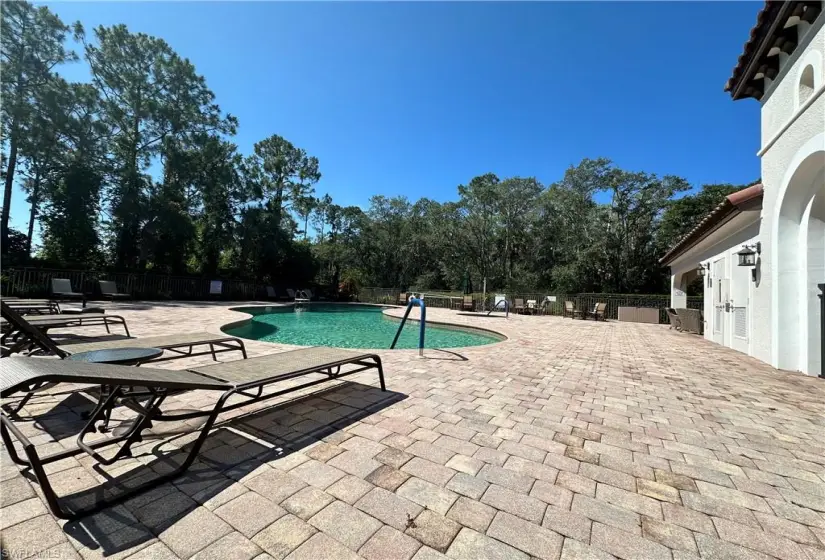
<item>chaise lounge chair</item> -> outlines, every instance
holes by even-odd
[[[74,292],[69,279],[65,279],[53,278],[51,282],[52,288],[52,295],[55,300],[76,299],[80,299],[84,308],[86,305],[86,297],[84,293],[80,292]]]
[[[266,288],[267,298],[272,300],[276,300],[277,299],[277,295],[275,290],[271,285],[267,285]]]
[[[462,303],[462,310],[474,311],[474,301],[472,295],[464,295]]]
[[[62,312],[58,302],[47,299],[19,299],[3,298],[2,301],[6,303],[21,314],[56,314]]]
[[[164,350],[164,355],[152,361],[162,361],[184,357],[191,357],[209,354],[215,359],[217,353],[240,351],[245,359],[247,355],[243,341],[237,337],[222,336],[204,332],[198,333],[185,333],[137,338],[130,338],[59,345],[44,332],[40,324],[24,319],[3,301],[0,305],[3,319],[17,336],[16,346],[9,353],[15,353],[35,348],[45,353],[63,358],[76,353],[98,350],[135,347],[149,347]],[[200,346],[209,346],[208,350],[193,352],[194,348]]]
[[[43,456],[38,455],[35,443],[4,413],[0,413],[0,431],[7,453],[14,462],[32,472],[52,513],[58,518],[77,519],[118,503],[178,477],[191,466],[220,413],[224,412],[371,369],[377,369],[381,390],[386,390],[381,360],[377,355],[323,347],[312,347],[234,362],[193,368],[183,371],[86,363],[38,358],[11,357],[3,359],[3,375],[0,381],[0,398],[5,398],[44,384],[77,383],[96,385],[101,388],[97,405],[79,434],[76,447]],[[80,505],[65,504],[52,488],[45,465],[86,452],[102,465],[112,465],[122,458],[130,457],[130,447],[141,441],[145,430],[160,422],[192,420],[197,418],[206,419],[183,460],[178,466],[136,486],[126,487],[113,496],[111,488],[99,488],[89,495],[95,501]],[[161,406],[169,394],[199,390],[219,396],[213,407],[204,411],[164,412]],[[89,442],[85,441],[87,435],[96,431],[95,424],[104,419],[117,403],[135,412],[135,418],[109,437]],[[265,386],[311,374],[321,374],[319,378],[273,392],[264,393]],[[247,397],[239,402],[226,403],[234,395]],[[107,457],[102,454],[104,448],[114,449]],[[15,445],[15,439],[22,448],[22,457]]]
[[[515,298],[513,307],[513,311],[516,313],[524,313],[525,309],[524,301],[523,298]]]
[[[107,298],[113,301],[116,299],[131,299],[131,294],[118,292],[117,286],[116,282],[112,281],[107,281],[101,280],[99,283],[101,291],[102,296],[106,299]]]
[[[114,315],[108,315],[104,313],[97,313],[61,314],[63,313],[44,316],[34,316],[26,319],[29,324],[44,332],[56,328],[80,328],[96,326],[104,326],[108,334],[111,333],[110,325],[119,325],[123,327],[127,337],[130,336],[129,330],[125,320],[122,316]],[[10,334],[17,330],[12,323],[5,319],[0,321],[0,331],[2,331],[4,340]]]

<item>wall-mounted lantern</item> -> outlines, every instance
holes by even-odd
[[[708,263],[706,264],[700,263],[697,269],[697,272],[700,277],[707,277],[707,287],[711,287],[712,280],[709,274],[710,268],[710,264]]]
[[[756,269],[758,256],[761,254],[761,242],[758,242],[754,245],[743,245],[743,248],[737,253],[738,257],[738,265],[741,266],[753,267],[752,274],[753,281],[756,281],[757,272]]]

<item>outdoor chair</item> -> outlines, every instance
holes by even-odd
[[[267,285],[269,286],[266,286],[266,290],[267,298],[273,300],[277,299],[277,295],[275,290],[271,285]]]
[[[65,279],[53,278],[51,282],[52,288],[52,297],[59,300],[62,299],[80,299],[82,302],[82,306],[85,307],[86,303],[86,298],[84,293],[78,292],[74,292],[69,279]]]
[[[3,301],[21,314],[56,314],[62,312],[58,302],[47,299],[19,299],[3,298]]]
[[[198,333],[181,333],[148,337],[74,343],[60,345],[48,336],[38,319],[27,320],[20,315],[3,300],[0,305],[2,311],[3,327],[16,336],[16,353],[33,349],[62,358],[81,352],[121,348],[140,347],[156,348],[164,350],[164,355],[152,361],[162,361],[184,357],[192,357],[210,354],[215,361],[217,353],[240,351],[245,359],[247,355],[243,341],[237,337],[222,336],[204,332]],[[89,316],[63,320],[69,321],[69,328],[74,326],[71,321],[90,320]],[[208,350],[194,351],[197,346],[209,346]],[[122,317],[105,315],[105,317],[118,319],[122,321]],[[47,328],[65,328],[62,324],[58,326],[51,325]],[[43,322],[51,318],[44,316]],[[127,326],[123,320],[124,329]]]
[[[607,304],[603,302],[599,302],[594,305],[594,309],[588,315],[593,317],[594,320],[606,320],[605,311],[606,313],[606,306]]]
[[[575,318],[576,314],[576,311],[574,306],[574,302],[570,301],[565,301],[564,304],[563,312],[562,316],[565,317],[569,315],[571,318]]]
[[[678,331],[682,330],[681,319],[674,308],[668,308],[666,309],[670,324],[669,329],[674,329],[674,328]]]
[[[111,334],[110,326],[117,325],[123,326],[126,336],[130,336],[128,326],[123,316],[102,313],[83,313],[57,314],[27,317],[28,323],[44,333],[51,329],[72,329],[99,326],[103,326],[108,334]],[[0,320],[0,331],[4,339],[9,335],[18,331],[15,324],[5,319],[3,314],[4,319]]]
[[[102,297],[105,299],[109,299],[113,301],[116,299],[131,299],[131,294],[118,292],[116,281],[109,281],[101,280],[99,283]]]
[[[311,300],[313,297],[313,293],[311,289],[307,288],[302,290],[305,296],[305,298]]]
[[[295,300],[296,296],[296,294],[295,290],[291,289],[286,289],[287,297],[288,300]]]
[[[2,357],[19,353],[37,351],[63,359],[73,354],[92,351],[134,347],[157,348],[165,352],[152,362],[164,361],[184,357],[192,357],[210,354],[216,362],[218,353],[240,351],[244,359],[248,358],[243,340],[233,337],[217,337],[209,333],[180,334],[138,338],[129,338],[92,342],[84,342],[66,345],[60,345],[49,337],[39,325],[31,323],[1,302],[4,323],[12,326],[15,330],[6,334],[2,338],[3,344],[10,335],[14,335],[14,345],[3,345]],[[12,411],[17,412],[37,393],[50,388],[50,386],[33,387],[21,400]],[[208,346],[209,350],[194,352],[196,346]]]
[[[407,293],[401,293],[398,295],[397,304],[400,305],[406,305],[407,303]]]
[[[474,309],[474,301],[472,295],[464,295],[462,302],[462,310],[466,310],[473,311]]]
[[[524,312],[525,311],[524,300],[521,298],[515,298],[513,307],[513,311],[516,313]]]
[[[6,398],[45,384],[78,383],[100,386],[100,394],[96,407],[79,433],[76,447],[41,456],[33,443],[4,411],[0,415],[0,433],[11,461],[32,472],[52,513],[62,519],[77,519],[118,503],[181,476],[193,463],[219,414],[370,369],[377,369],[381,390],[386,391],[381,358],[374,354],[322,347],[310,347],[235,362],[193,367],[183,371],[86,363],[38,358],[9,357],[3,359],[3,376],[0,382],[0,398]],[[179,465],[137,485],[121,485],[116,495],[111,488],[98,488],[92,492],[84,492],[91,500],[84,504],[65,503],[52,488],[45,465],[87,452],[99,465],[112,465],[124,458],[131,461],[131,446],[144,440],[144,431],[159,423],[195,420],[205,420]],[[163,410],[162,406],[168,395],[203,390],[219,397],[211,409],[194,411]],[[124,423],[108,437],[95,437],[93,442],[86,442],[87,435],[98,431],[95,425],[106,417],[118,403],[134,413],[134,418]],[[317,378],[272,392],[263,393],[266,386],[311,374],[321,374]],[[233,396],[245,397],[238,402],[226,403]],[[23,448],[22,456],[18,451],[15,441]]]
[[[680,320],[682,332],[691,332],[693,333],[702,334],[704,325],[703,316],[701,311],[694,309],[680,308],[675,310]]]
[[[535,314],[538,313],[539,309],[536,300],[527,300],[526,305],[527,305],[527,309],[531,314]]]

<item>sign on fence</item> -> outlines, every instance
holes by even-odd
[[[222,280],[212,280],[210,283],[210,295],[222,295]]]

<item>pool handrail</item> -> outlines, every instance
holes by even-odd
[[[423,298],[415,298],[411,297],[408,302],[405,313],[398,328],[393,341],[389,349],[394,349],[401,332],[407,320],[409,314],[412,308],[416,304],[420,306],[421,311],[419,331],[419,355],[423,355],[423,352],[425,340],[426,318],[426,307]]]
[[[499,307],[502,303],[504,304],[505,312],[505,318],[509,318],[509,310],[510,306],[508,300],[504,299],[496,303],[493,307],[487,314],[487,316],[488,316]]]

